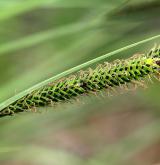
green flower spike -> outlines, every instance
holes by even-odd
[[[110,91],[118,87],[125,87],[129,88],[130,84],[142,85],[141,81],[147,78],[152,79],[150,78],[154,77],[158,79],[160,78],[160,48],[155,48],[151,50],[148,54],[137,55],[125,60],[117,60],[111,63],[107,63],[100,65],[94,70],[90,69],[86,71],[82,71],[73,76],[58,81],[38,89],[16,101],[0,112],[0,116],[10,115],[15,113],[27,111],[32,111],[36,109],[36,107],[40,107],[45,106],[54,105],[59,102],[63,101],[67,101],[77,97],[77,96],[81,96],[92,93],[98,92],[104,89]]]

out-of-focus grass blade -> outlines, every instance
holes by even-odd
[[[80,159],[80,157],[79,157],[74,154],[70,152],[60,150],[45,148],[46,147],[32,146],[26,146],[25,148],[24,146],[25,153],[23,152],[17,153],[17,157],[15,154],[16,160],[16,161],[21,160],[32,163],[40,164],[45,165],[51,165],[49,164],[58,165],[58,164],[65,165],[72,164],[81,165],[85,163],[84,160]],[[13,159],[14,161],[14,158]]]
[[[121,3],[126,1],[126,0],[119,2],[121,1],[108,2],[107,0],[107,4],[104,0],[101,1],[97,0],[77,1],[69,0],[70,1],[60,0],[33,0],[21,1],[17,1],[15,0],[11,2],[5,1],[2,0],[0,3],[0,21],[2,21],[13,17],[21,14],[28,11],[32,10],[36,8],[43,7],[64,7],[87,7],[92,8],[90,7],[106,6],[106,10],[109,9],[110,9]]]
[[[73,23],[75,24],[71,24],[63,26],[59,28],[42,32],[36,33],[38,34],[33,34],[29,36],[25,36],[27,37],[14,41],[11,41],[7,43],[2,45],[1,43],[0,48],[0,56],[3,56],[4,54],[19,50],[20,49],[27,48],[33,46],[34,46],[41,43],[54,38],[62,36],[66,34],[70,34],[78,32],[87,28],[87,26],[86,24],[78,23]]]
[[[8,43],[1,44],[0,47],[0,56],[2,56],[7,53],[8,53],[32,46],[34,46],[41,43],[54,38],[70,34],[75,33],[77,33],[84,30],[87,30],[96,28],[96,26],[100,26],[101,21],[103,21],[103,17],[109,12],[114,8],[112,8],[106,11],[106,8],[99,8],[101,9],[94,10],[83,18],[78,22],[72,24],[66,25],[61,26],[63,27],[59,27],[56,29],[52,29],[34,34],[25,37],[21,39],[13,41],[9,41]]]
[[[85,7],[90,8],[102,6],[106,6],[106,10],[109,9],[110,9],[114,6],[121,3],[126,2],[128,1],[126,0],[119,1],[117,0],[112,1],[100,0],[89,0],[83,1],[67,0],[68,1],[63,0],[63,3],[62,1],[58,1],[53,4],[54,3],[48,4],[55,7]],[[47,3],[46,6],[48,6]]]
[[[54,3],[55,2],[59,0],[34,0],[20,1],[4,2],[2,1],[4,0],[0,1],[0,21],[8,19],[13,17],[14,16],[21,14],[28,11],[39,7],[45,4],[52,2]]]

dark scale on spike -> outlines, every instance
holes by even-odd
[[[125,68],[125,71],[129,70],[128,69],[127,65]]]
[[[130,70],[134,69],[133,68],[133,66],[130,66]]]
[[[110,64],[99,65],[95,70],[89,70],[68,78],[53,83],[43,87],[27,95],[16,101],[0,112],[0,116],[10,115],[14,113],[31,110],[32,109],[38,107],[48,106],[54,103],[68,100],[76,97],[80,95],[96,92],[103,89],[109,90],[111,86],[113,88],[121,85],[122,84],[126,84],[130,83],[134,80],[138,81],[144,78],[148,75],[153,74],[156,76],[160,71],[160,50],[159,48],[155,50],[152,50],[149,54],[136,57],[133,57],[129,59],[116,62],[116,61]]]
[[[160,65],[160,60],[157,60],[156,63],[159,67]]]

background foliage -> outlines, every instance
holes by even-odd
[[[70,68],[106,53],[135,42],[155,35],[160,34],[160,4],[159,0],[115,0],[111,1],[107,0],[88,0],[84,1],[76,0],[0,0],[0,44],[0,102],[1,102],[21,91],[43,80]],[[150,84],[147,90],[141,89],[120,95],[114,94],[114,97],[107,97],[95,96],[79,98],[79,101],[60,105],[56,108],[51,108],[39,109],[39,113],[27,113],[19,114],[14,117],[0,118],[0,164],[6,165],[10,164],[23,165],[27,164],[36,165],[45,165],[55,164],[59,165],[80,164],[94,165],[105,164],[117,165],[122,164],[133,164],[148,165],[160,163],[160,131],[159,114],[160,106],[159,102],[160,94],[160,87],[158,81],[154,84]],[[108,61],[129,57],[135,53],[147,52],[154,45],[153,41],[149,43],[129,50],[108,59]]]

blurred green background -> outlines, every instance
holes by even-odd
[[[37,83],[70,68],[106,53],[152,36],[160,34],[160,0],[64,0],[0,0],[0,103]],[[5,117],[0,119],[0,164],[5,165],[79,165],[83,164],[90,165],[151,165],[160,163],[160,85],[156,80],[154,84],[147,83],[149,88],[144,90],[140,88],[136,91],[126,92],[123,95],[115,93],[113,97],[99,96],[94,96],[79,98],[79,101],[61,104],[56,107],[39,109],[39,113],[26,113],[18,114],[13,117]],[[159,39],[131,49],[115,56],[108,58],[108,61],[129,57],[136,53],[145,53],[157,43],[158,45]]]

